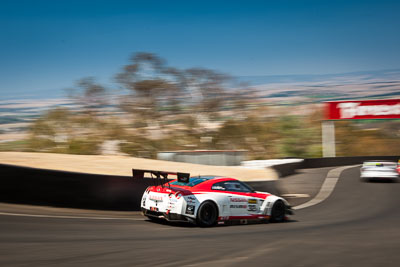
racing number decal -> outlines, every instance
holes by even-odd
[[[247,210],[252,213],[256,212],[258,211],[257,204],[257,199],[248,199],[248,208]]]
[[[229,200],[230,204],[229,202],[230,213],[233,215],[238,215],[255,214],[259,212],[259,204],[257,199],[255,198],[234,197],[230,197]]]
[[[248,211],[252,212],[256,212],[257,210],[257,206],[253,204],[249,205],[248,206]]]

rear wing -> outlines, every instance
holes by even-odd
[[[190,173],[173,172],[169,172],[152,170],[132,169],[132,174],[134,179],[143,179],[145,173],[149,173],[151,176],[151,178],[155,178],[158,184],[162,186],[164,185],[162,184],[168,183],[168,175],[176,175],[178,180],[178,182],[185,183],[189,183]],[[161,182],[164,181],[164,183]]]

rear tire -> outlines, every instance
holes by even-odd
[[[218,210],[216,206],[213,202],[209,201],[204,201],[200,206],[198,210],[197,215],[196,221],[199,226],[204,227],[209,227],[215,225],[217,221],[218,217]]]
[[[286,207],[285,203],[281,200],[277,200],[274,204],[272,208],[270,220],[270,222],[283,222],[285,219]]]

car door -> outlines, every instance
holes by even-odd
[[[226,217],[226,218],[230,216],[230,210],[229,206],[230,206],[229,198],[229,194],[226,194],[226,189],[224,186],[224,182],[219,182],[212,185],[211,190],[218,194],[214,194],[214,198],[218,204],[219,206],[219,216],[222,217]]]
[[[245,216],[258,213],[258,204],[257,199],[252,197],[252,190],[241,182],[239,181],[227,181],[223,183],[226,191],[230,193],[228,197],[229,199],[229,204],[230,212],[231,216]]]

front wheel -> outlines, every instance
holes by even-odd
[[[272,208],[270,220],[272,222],[283,222],[285,219],[286,206],[284,202],[281,200],[277,200],[274,204]]]
[[[199,208],[197,214],[197,218],[196,220],[198,225],[203,227],[207,227],[212,226],[217,223],[218,215],[218,211],[216,205],[210,201],[205,201],[207,202],[202,203]]]

